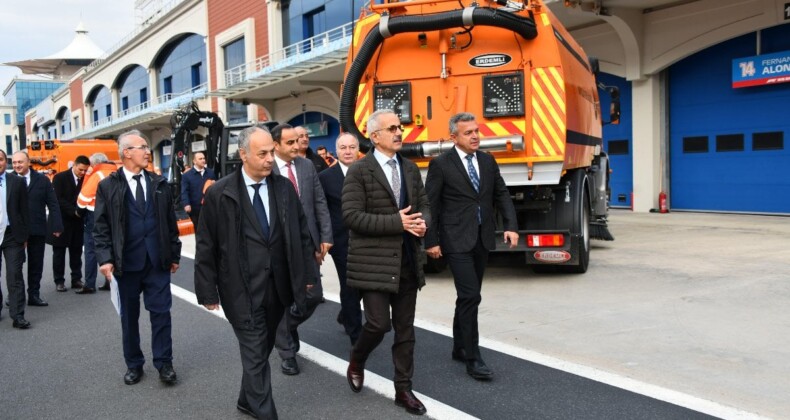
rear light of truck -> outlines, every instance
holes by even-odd
[[[564,235],[560,234],[540,234],[536,235],[527,235],[526,243],[528,247],[562,247],[564,244]]]

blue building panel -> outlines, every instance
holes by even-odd
[[[603,128],[604,151],[608,153],[610,160],[610,167],[612,171],[610,179],[611,194],[609,204],[613,207],[631,207],[632,203],[631,193],[633,189],[632,119],[632,94],[631,83],[620,77],[601,72],[597,80],[607,86],[614,86],[620,89],[621,113],[621,119],[618,125],[607,124]],[[602,112],[604,120],[608,120],[611,98],[606,92],[599,92]]]
[[[790,135],[790,120],[787,116],[787,105],[790,101],[790,84],[779,84],[741,88],[732,87],[732,63],[734,59],[756,55],[757,35],[753,33],[722,43],[678,62],[669,69],[669,96],[672,100],[670,111],[670,176],[671,180],[670,201],[672,209],[732,212],[779,213],[790,213],[790,180],[786,169],[790,160],[790,153],[787,149],[787,140]],[[790,50],[790,25],[786,24],[761,31],[762,55]]]
[[[308,112],[297,116],[286,122],[295,127],[302,125],[314,123],[318,123],[323,121],[327,122],[328,129],[326,136],[310,136],[310,148],[314,151],[320,146],[324,146],[327,150],[331,152],[336,156],[335,149],[335,142],[340,132],[339,122],[335,118],[319,112]]]

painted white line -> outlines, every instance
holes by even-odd
[[[531,362],[562,371],[652,398],[720,418],[731,419],[744,419],[765,420],[769,418],[750,412],[702,398],[595,368],[567,361],[534,351],[529,350],[493,340],[480,337],[480,346]],[[438,324],[423,320],[415,319],[415,326],[447,337],[452,337],[452,329]],[[324,298],[339,303],[339,295],[325,292]],[[428,397],[418,394],[428,408]],[[345,375],[345,367],[338,371],[326,366],[339,374]],[[390,395],[392,381],[388,381],[390,386],[383,395]],[[182,252],[182,256],[192,258],[195,256]],[[427,413],[431,417],[431,409]],[[366,372],[366,386],[368,380]],[[458,418],[456,417],[441,417],[445,418]],[[213,313],[222,311],[210,311]],[[223,318],[225,315],[217,315]],[[320,365],[320,362],[312,360]],[[187,293],[192,293],[183,289]]]
[[[348,362],[308,344],[303,342],[301,343],[299,355],[339,375],[344,378],[343,383],[345,383],[345,378]],[[430,418],[459,420],[476,418],[439,401],[418,392],[414,392],[427,408],[426,416]],[[393,382],[381,376],[366,370],[365,375],[364,390],[369,389],[376,393],[389,398],[393,398]],[[196,294],[171,283],[171,294],[217,317],[227,320],[222,310],[209,311],[197,303]],[[325,294],[326,299],[335,301],[339,300],[337,295]]]

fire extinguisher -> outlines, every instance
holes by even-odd
[[[659,212],[662,213],[667,213],[669,212],[667,204],[667,195],[665,192],[661,191],[659,195]]]

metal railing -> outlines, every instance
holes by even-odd
[[[244,82],[250,78],[262,75],[272,71],[288,67],[339,49],[346,49],[350,44],[354,26],[357,21],[353,21],[323,33],[296,43],[258,58],[252,61],[225,71],[225,88]]]
[[[146,114],[168,113],[180,108],[192,101],[205,98],[208,92],[208,85],[205,83],[180,93],[169,93],[161,95],[156,98],[127,109],[120,111],[96,121],[91,122],[90,126],[80,130],[73,130],[69,133],[71,138],[78,136],[82,133],[95,131],[128,121]]]

